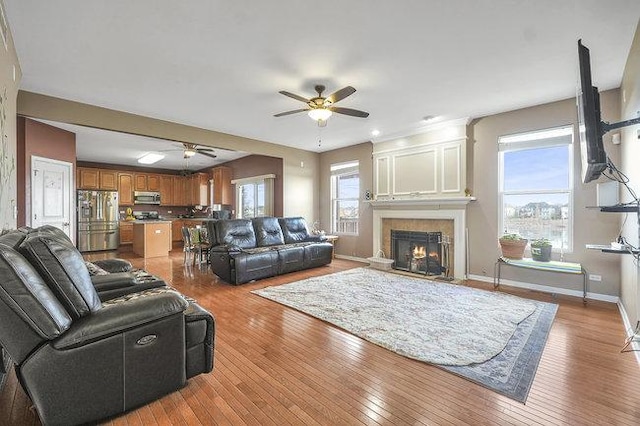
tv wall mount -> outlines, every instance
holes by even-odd
[[[640,124],[640,117],[636,117],[636,118],[615,123],[610,123],[601,121],[601,136],[602,136],[610,131],[620,128]]]

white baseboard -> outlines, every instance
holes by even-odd
[[[357,257],[353,256],[343,255],[337,254],[336,253],[335,258],[348,260],[365,263],[369,264],[369,261],[364,258]]]
[[[583,292],[578,290],[574,290],[536,284],[502,279],[500,281],[500,285],[505,285],[513,287],[521,288],[543,292],[561,294],[583,298]],[[603,301],[613,303],[618,303],[620,297],[596,293],[587,292],[587,299]],[[491,283],[495,282],[492,277],[469,274],[468,279]]]
[[[621,301],[619,300],[617,304],[622,318],[625,329],[625,333],[628,338],[632,336],[635,329],[635,326],[631,324],[627,313]],[[640,341],[635,340],[629,345],[634,351],[635,356],[638,363],[640,364]]]

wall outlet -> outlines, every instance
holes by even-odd
[[[601,275],[591,274],[590,273],[588,277],[590,281],[602,282],[602,278]]]

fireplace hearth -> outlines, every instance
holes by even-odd
[[[426,232],[399,230],[391,229],[391,255],[394,260],[394,269],[432,276],[448,275],[448,266],[443,260],[443,237],[442,232]]]

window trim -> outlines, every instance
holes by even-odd
[[[572,124],[558,127],[503,136],[498,138],[498,238],[503,235],[505,229],[504,206],[505,195],[552,194],[568,194],[568,210],[567,231],[568,235],[567,242],[567,247],[553,247],[553,253],[572,253],[574,248],[574,224],[575,220],[574,211],[575,198],[574,177],[574,129]],[[566,146],[568,153],[568,182],[567,189],[510,190],[505,192],[504,185],[504,154],[508,152],[555,147]]]
[[[332,234],[344,236],[359,236],[361,204],[359,192],[361,183],[359,165],[359,160],[355,160],[336,163],[330,165],[331,174],[330,179],[331,192],[330,197],[330,228]],[[356,224],[357,228],[357,232],[341,232],[337,230],[337,224],[338,220],[337,213],[337,206],[339,201],[356,201],[358,210],[358,219]],[[340,177],[352,176],[353,175],[358,175],[358,193],[356,197],[346,198],[337,198],[337,184]]]
[[[242,197],[241,190],[241,186],[252,184],[254,185],[264,183],[265,189],[265,207],[264,205],[265,215],[261,217],[273,216],[274,212],[274,182],[276,175],[274,174],[265,174],[267,175],[262,175],[245,178],[235,179],[230,182],[235,186],[235,194],[236,198],[235,200],[236,218],[244,218],[242,214],[242,210],[240,205]]]

